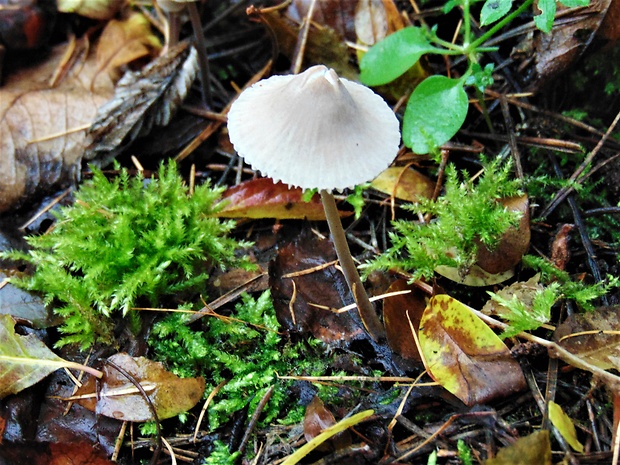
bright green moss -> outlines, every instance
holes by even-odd
[[[235,251],[246,245],[227,236],[234,226],[233,221],[222,221],[211,216],[222,191],[211,187],[208,183],[197,187],[192,195],[177,172],[175,163],[160,166],[157,177],[146,181],[140,174],[131,178],[125,169],[113,180],[108,180],[101,171],[94,170],[93,179],[84,183],[76,194],[75,204],[58,211],[56,225],[45,235],[27,238],[32,250],[26,253],[12,252],[5,257],[26,260],[37,267],[32,276],[11,280],[18,286],[43,293],[47,302],[63,320],[60,330],[63,336],[56,346],[75,343],[85,349],[95,342],[113,343],[114,315],[130,315],[134,328],[139,325],[139,317],[130,308],[141,306],[156,306],[163,300],[178,296],[184,291],[194,294],[202,290],[210,269],[248,264],[236,258]]]

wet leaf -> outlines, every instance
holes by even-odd
[[[510,227],[502,236],[498,244],[494,249],[490,250],[483,244],[479,243],[477,255],[477,265],[484,270],[492,274],[504,273],[515,267],[520,261],[529,248],[531,235],[530,226],[529,201],[527,195],[503,199],[498,202],[510,211],[515,211],[522,214],[520,221],[517,227]]]
[[[57,369],[65,367],[75,367],[77,364],[65,360],[59,357],[34,335],[21,336],[15,332],[15,322],[10,315],[0,314],[0,400],[8,395],[17,393],[35,384]]]
[[[552,456],[550,439],[548,430],[541,430],[519,439],[512,445],[499,450],[497,456],[484,462],[483,465],[552,465]]]
[[[152,403],[160,420],[172,417],[189,410],[201,399],[205,388],[205,380],[201,378],[180,378],[165,369],[161,363],[151,361],[143,357],[134,358],[126,354],[120,353],[108,358],[114,363],[130,373],[142,386]],[[107,364],[103,367],[104,376],[99,382],[100,387],[97,391],[95,380],[91,376],[77,392],[78,396],[92,395],[91,397],[76,401],[81,405],[98,414],[121,420],[138,422],[151,421],[153,417],[146,401],[142,395],[128,379],[111,365]]]
[[[123,0],[58,0],[58,11],[65,13],[74,13],[89,18],[99,20],[104,20],[111,19],[119,10],[123,4]]]
[[[15,444],[4,442],[0,448],[0,463],[13,464],[60,465],[113,465],[116,463],[107,459],[106,453],[99,448],[96,444],[86,442],[62,443],[46,443],[45,442],[32,442]]]
[[[379,191],[391,196],[392,194],[397,198],[413,203],[417,202],[421,198],[431,198],[434,191],[435,183],[427,177],[414,169],[405,167],[390,167],[384,171],[371,182],[371,186]]]
[[[297,240],[279,248],[278,254],[269,269],[270,282],[277,318],[284,329],[307,333],[329,344],[339,346],[350,340],[367,337],[357,313],[353,311],[337,313],[324,308],[315,307],[318,305],[332,309],[338,309],[353,302],[350,292],[343,275],[333,264],[326,266],[324,265],[337,259],[331,242],[302,234]],[[286,274],[302,272],[301,275],[286,278]]]
[[[0,287],[0,314],[6,314],[29,321],[36,328],[43,328],[51,326],[58,323],[58,318],[54,316],[50,310],[45,305],[41,297],[18,288],[7,282],[5,286]],[[0,284],[7,276],[0,271]]]
[[[425,296],[415,286],[408,284],[406,280],[401,279],[396,281],[387,289],[386,293],[408,290],[412,291],[411,293],[390,297],[384,300],[383,309],[383,315],[386,332],[387,340],[391,350],[405,359],[419,363],[421,363],[422,360],[409,325],[408,314],[413,326],[414,330],[418,330],[420,321],[426,306]]]
[[[610,306],[608,307],[599,307],[590,312],[570,315],[562,324],[558,326],[554,334],[554,339],[560,346],[590,363],[604,370],[613,369],[620,369],[620,334],[612,334],[620,330],[620,306]],[[613,332],[605,335],[604,331]]]
[[[308,203],[302,199],[303,191],[299,188],[291,188],[287,185],[279,182],[274,184],[272,178],[259,178],[243,182],[236,186],[231,187],[224,192],[221,202],[224,206],[216,216],[230,218],[267,218],[290,219],[306,219],[310,221],[325,221],[324,209],[317,193]]]
[[[560,405],[559,405],[553,401],[549,401],[548,406],[549,419],[569,445],[577,452],[581,453],[584,451],[584,447],[577,438],[575,426],[570,418],[563,410]]]
[[[94,122],[88,131],[94,142],[89,146],[85,157],[89,160],[94,159],[100,166],[105,166],[132,141],[141,136],[148,134],[154,126],[166,126],[186,96],[197,73],[197,61],[195,49],[186,42],[182,42],[139,71],[127,73],[118,81],[113,98],[99,108]]]
[[[464,89],[462,81],[436,75],[426,79],[417,86],[410,97],[405,111],[402,134],[405,145],[418,154],[425,154],[443,144],[453,137],[461,127],[467,114],[469,104],[467,94]]]
[[[98,68],[97,75],[101,73],[107,73],[116,81],[119,77],[116,73],[121,66],[127,65],[141,58],[153,57],[161,47],[160,41],[152,32],[149,21],[143,14],[133,13],[128,18],[121,20],[112,20],[108,22],[101,35],[97,48],[97,64]]]
[[[525,380],[518,362],[512,358],[509,350],[493,331],[464,305],[458,301],[446,295],[437,295],[431,299],[421,319],[419,335],[420,343],[429,373],[434,380],[469,406],[486,402],[499,397],[506,397],[525,388]]]
[[[83,153],[88,141],[83,130],[74,130],[92,123],[98,107],[113,94],[113,83],[107,78],[98,80],[94,89],[89,88],[96,70],[94,56],[73,69],[72,73],[56,87],[49,87],[48,81],[59,64],[64,52],[64,46],[54,49],[48,59],[40,64],[26,68],[7,76],[4,86],[0,88],[0,174],[0,213],[16,207],[51,190],[72,184],[79,178]],[[39,142],[30,142],[45,138]]]
[[[319,397],[315,396],[311,402],[306,408],[303,425],[304,429],[304,437],[308,443],[328,428],[336,424],[336,420],[334,416],[324,405]],[[320,447],[319,450],[341,449],[351,445],[351,437],[349,431],[345,431],[331,438],[330,444],[324,443],[320,446],[334,446],[332,447]]]

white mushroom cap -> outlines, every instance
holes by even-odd
[[[393,112],[383,99],[365,86],[339,77],[332,69],[319,65],[310,68],[301,74],[277,76],[258,82],[243,92],[232,105],[228,114],[228,127],[230,139],[236,150],[253,168],[278,181],[305,189],[339,190],[371,180],[388,167],[398,153],[400,140],[399,123]]]

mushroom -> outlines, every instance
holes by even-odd
[[[307,189],[319,189],[328,224],[343,273],[353,295],[365,328],[376,341],[386,333],[365,291],[351,255],[332,192],[370,181],[389,166],[398,152],[400,140],[399,122],[393,112],[383,99],[365,86],[339,77],[334,70],[318,64],[300,74],[275,76],[257,83],[242,92],[232,105],[228,114],[229,137],[236,151],[255,169],[277,181]]]

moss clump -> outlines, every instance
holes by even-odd
[[[499,159],[486,164],[484,174],[476,184],[472,181],[462,181],[457,171],[450,165],[447,170],[445,193],[435,202],[423,200],[418,204],[405,207],[410,210],[432,215],[435,219],[429,223],[417,223],[401,220],[393,222],[394,232],[389,234],[393,246],[366,266],[367,270],[396,268],[412,273],[413,279],[424,277],[432,277],[436,266],[443,265],[464,269],[474,264],[479,242],[492,249],[507,229],[518,224],[520,213],[507,210],[498,200],[520,194],[518,180],[511,179],[511,164],[501,165]]]
[[[25,252],[10,252],[4,257],[24,260],[36,266],[34,275],[12,280],[18,286],[43,293],[47,303],[53,304],[55,313],[64,319],[60,329],[63,336],[56,346],[75,343],[85,349],[95,342],[109,343],[113,342],[114,313],[126,315],[135,306],[157,306],[161,300],[183,291],[201,290],[211,268],[247,264],[235,258],[235,252],[246,244],[227,237],[235,223],[210,216],[216,211],[215,204],[223,190],[212,188],[208,183],[200,186],[190,195],[174,163],[161,165],[157,177],[147,180],[140,175],[131,178],[125,169],[110,182],[101,171],[95,170],[91,181],[85,182],[76,194],[75,204],[59,210],[54,228],[45,235],[27,238],[32,250]],[[130,312],[135,324],[140,320],[134,312]]]

